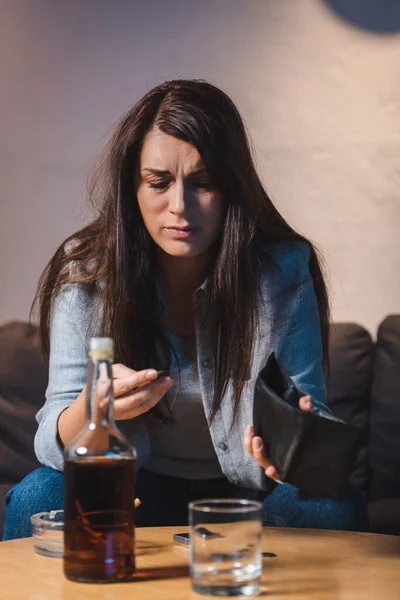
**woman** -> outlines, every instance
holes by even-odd
[[[38,459],[46,467],[29,475],[8,495],[5,539],[29,535],[29,516],[36,512],[62,507],[63,447],[73,439],[85,421],[86,340],[93,335],[108,335],[115,341],[115,415],[119,426],[138,451],[137,494],[143,502],[137,513],[137,525],[185,525],[188,500],[207,497],[262,497],[265,522],[280,525],[363,529],[362,510],[353,497],[339,504],[299,495],[293,487],[273,483],[277,476],[252,428],[252,402],[255,380],[272,350],[305,395],[300,402],[302,410],[312,410],[312,401],[324,401],[323,364],[327,363],[329,311],[326,289],[317,254],[311,243],[292,229],[274,207],[256,173],[242,120],[231,100],[221,90],[203,81],[170,81],[151,90],[121,120],[94,175],[89,195],[97,210],[96,219],[62,243],[43,274],[38,290],[43,350],[49,358],[49,383],[44,407],[39,411],[35,448]],[[172,376],[158,378],[155,369],[169,369]]]

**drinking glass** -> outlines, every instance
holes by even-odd
[[[189,504],[190,546],[190,572],[193,589],[196,593],[223,596],[249,596],[259,593],[262,567],[262,539],[261,502],[241,499],[211,499],[193,502]]]

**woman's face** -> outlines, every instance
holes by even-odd
[[[189,258],[197,256],[208,250],[218,237],[221,231],[223,219],[223,207],[221,197],[213,188],[197,149],[188,143],[157,130],[151,130],[145,138],[140,157],[140,171],[137,182],[137,197],[140,210],[146,227],[153,240],[166,254],[176,257]]]

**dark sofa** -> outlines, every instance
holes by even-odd
[[[363,446],[359,453],[357,464],[352,476],[352,482],[364,493],[367,500],[373,531],[400,535],[400,314],[386,317],[379,327],[376,344],[365,329],[355,324],[339,323],[332,327],[330,347],[331,371],[327,386],[327,402],[335,414],[360,428],[363,433]],[[47,370],[40,359],[38,332],[25,323],[9,322],[0,327],[0,540],[2,536],[4,517],[4,496],[11,487],[38,465],[33,453],[33,440],[36,428],[35,414],[43,403],[47,377]]]

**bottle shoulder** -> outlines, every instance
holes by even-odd
[[[100,458],[98,459],[111,460],[136,459],[136,451],[115,424],[105,426],[89,423],[65,449],[64,456],[66,460],[82,460]]]

